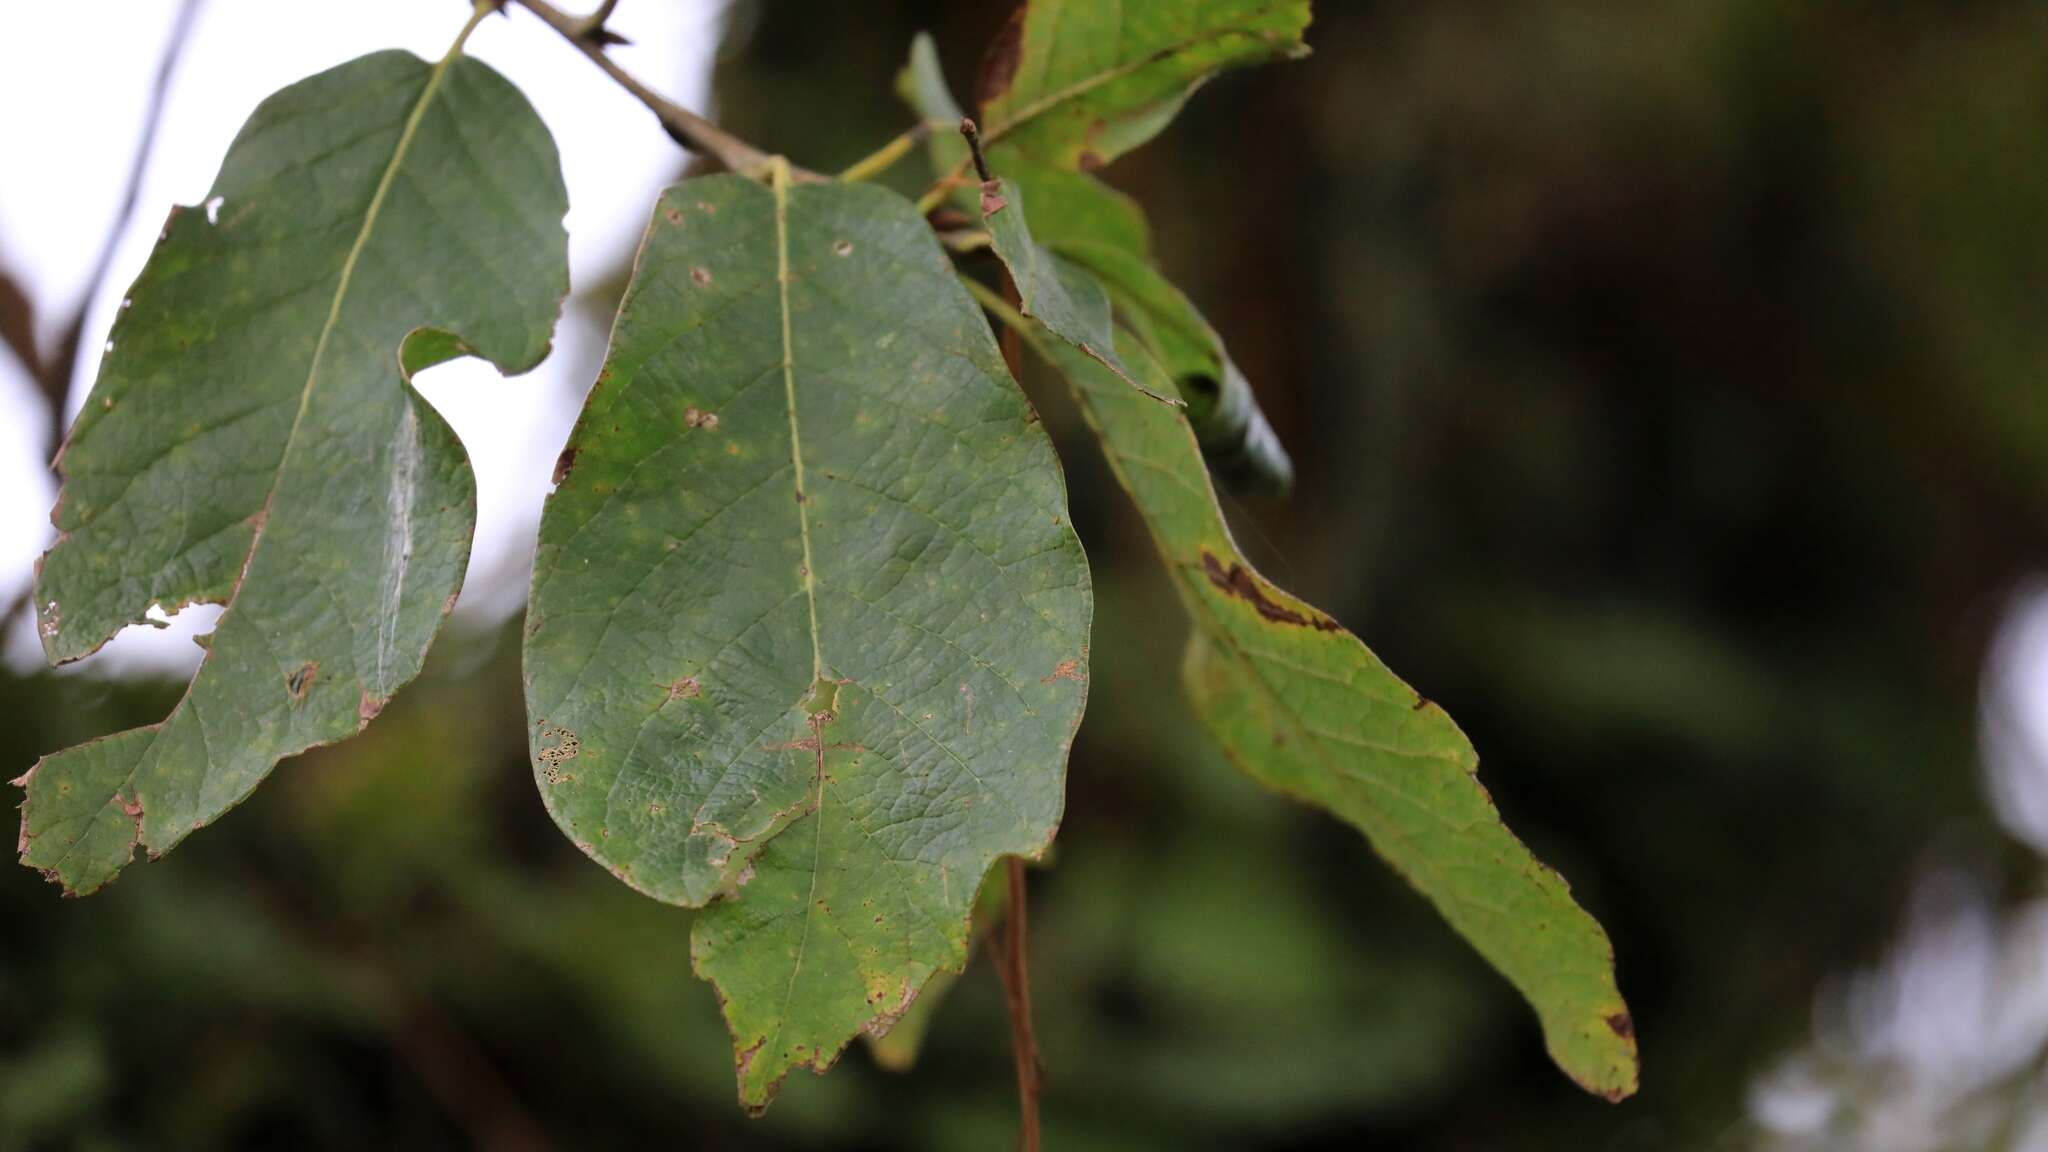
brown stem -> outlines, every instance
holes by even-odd
[[[1008,892],[1006,923],[998,969],[1008,1006],[1020,1107],[1019,1147],[1024,1152],[1040,1152],[1039,1102],[1042,1091],[1042,1070],[1032,1019],[1027,960],[1028,937],[1025,865],[1021,857],[1006,857]]]
[[[710,121],[662,96],[620,67],[604,50],[607,39],[601,23],[594,25],[586,18],[574,17],[543,0],[503,0],[525,8],[547,24],[656,115],[667,134],[682,146],[711,156],[732,171],[750,175],[765,172],[771,155],[721,129]],[[818,174],[791,166],[792,175],[799,180],[822,180]]]
[[[1023,859],[1013,856],[1005,858],[1008,896],[1002,957],[997,965],[1008,1006],[1020,1109],[1020,1147],[1023,1152],[1040,1152],[1039,1104],[1042,1087],[1042,1072],[1032,1019],[1027,961],[1028,933],[1026,874]],[[1000,338],[1001,350],[1011,376],[1021,384],[1021,339],[1014,327],[1005,325]],[[1003,297],[1012,310],[1020,306],[1020,295],[1007,269],[1003,274]],[[972,121],[963,121],[963,133],[970,130]]]
[[[976,123],[972,118],[963,117],[959,125],[959,130],[967,142],[974,167],[981,181],[986,184],[993,179],[983,151],[982,142]]]
[[[1020,387],[1022,386],[1021,351],[1021,337],[1015,326],[1006,324],[1001,331],[999,339],[1001,351],[1010,374]],[[1021,297],[1013,279],[1005,266],[1002,270],[1002,295],[1005,303],[1014,311],[1021,311]]]

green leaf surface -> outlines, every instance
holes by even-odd
[[[1143,399],[1089,359],[1040,336],[1034,344],[1061,368],[1121,483],[1135,503],[1196,627],[1183,674],[1197,714],[1240,769],[1265,786],[1325,809],[1356,827],[1537,1010],[1552,1058],[1585,1089],[1613,1100],[1632,1094],[1636,1085],[1636,1057],[1631,1018],[1614,982],[1612,947],[1600,926],[1572,900],[1567,885],[1506,829],[1476,776],[1477,754],[1449,717],[1392,674],[1352,633],[1257,573],[1232,542],[1190,429],[1179,413]],[[1083,272],[1069,272],[1069,294],[1084,307],[1106,315],[1109,301]],[[1135,369],[1163,375],[1163,369],[1134,341],[1119,348]]]
[[[1309,0],[1043,0],[1028,0],[991,47],[980,82],[982,133],[991,143],[1001,141],[1042,162],[1076,168],[1097,168],[1156,136],[1201,83],[1221,70],[1306,54],[1302,36],[1310,20]]]
[[[115,325],[103,368],[62,452],[57,542],[40,562],[35,593],[41,639],[52,662],[82,658],[155,605],[228,604],[188,692],[165,721],[47,756],[25,779],[21,859],[80,894],[107,883],[141,846],[157,856],[243,799],[283,757],[355,734],[418,669],[464,575],[474,517],[474,485],[466,456],[451,430],[409,386],[412,372],[464,351],[516,372],[540,362],[567,284],[564,189],[552,140],[522,95],[489,67],[453,52],[437,65],[394,50],[366,56],[283,89],[260,104],[234,142],[204,209],[175,209]]]
[[[963,966],[975,889],[998,856],[1041,854],[1060,818],[1066,756],[1085,701],[1091,590],[1054,452],[937,241],[909,201],[873,185],[797,184],[780,172],[771,187],[729,175],[690,180],[665,193],[652,219],[603,371],[566,450],[543,519],[525,646],[534,768],[548,809],[572,841],[637,889],[663,900],[708,908],[693,927],[694,967],[717,986],[734,1037],[742,1103],[761,1109],[791,1067],[827,1068],[854,1034],[885,1032],[936,972]]]
[[[867,1035],[867,1046],[877,1065],[891,1072],[907,1072],[915,1066],[937,1012],[961,974],[942,970],[933,976],[910,1007],[884,1035]],[[1005,867],[998,863],[983,879],[972,909],[969,950],[987,940],[1007,911],[1009,893]]]
[[[1283,495],[1292,488],[1293,462],[1262,411],[1246,377],[1228,355],[1220,337],[1178,288],[1166,279],[1144,252],[1077,233],[1056,252],[1095,275],[1110,297],[1128,330],[1163,367],[1186,404],[1188,419],[1211,469],[1231,487]]]
[[[999,178],[984,184],[979,203],[994,252],[1010,273],[1024,314],[1043,323],[1047,330],[1099,362],[1134,387],[1165,403],[1177,402],[1138,383],[1116,357],[1110,315],[1106,309],[1098,315],[1080,308],[1067,293],[1051,254],[1034,242],[1026,217],[1023,194],[1015,183]]]
[[[1220,337],[1183,293],[1160,272],[1150,254],[1149,228],[1139,205],[1088,173],[1034,159],[1009,142],[990,145],[987,158],[1007,191],[979,198],[997,254],[1004,259],[1020,289],[1058,279],[1041,273],[1048,251],[1088,268],[1107,289],[1125,325],[1167,369],[1211,467],[1232,487],[1280,495],[1292,488],[1293,464],[1259,405],[1249,382],[1228,355]],[[920,33],[898,81],[899,94],[927,120],[953,119],[959,114],[930,37]],[[1057,334],[1092,351],[1112,344],[1102,333],[1088,332],[1070,302],[1060,301],[1051,318],[1039,317]],[[935,133],[930,155],[936,172],[952,172],[966,145],[952,133]],[[1003,222],[987,208],[1029,199],[1035,220],[1024,237],[1022,220]],[[956,198],[965,206],[976,200],[971,186],[962,185]],[[1024,301],[1026,315],[1037,315],[1028,296]]]

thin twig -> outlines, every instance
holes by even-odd
[[[987,231],[972,229],[935,229],[935,235],[942,245],[955,254],[964,255],[984,250],[992,247],[992,237]]]
[[[942,207],[953,190],[967,183],[966,178],[949,178],[936,183],[921,196],[916,205],[918,210],[922,214],[928,215]]]
[[[586,20],[566,13],[543,0],[507,0],[533,13],[591,60],[612,79],[654,113],[668,135],[682,146],[711,156],[732,171],[752,176],[766,173],[771,156],[648,87],[617,64],[605,51],[604,36],[590,34]],[[791,166],[792,177],[801,180],[823,180],[821,175]]]
[[[993,179],[982,148],[982,139],[972,118],[962,117],[957,128],[968,143],[970,155],[959,163],[950,174],[938,181],[921,196],[916,205],[920,214],[928,216],[940,210],[953,190],[968,184],[969,178],[966,173],[970,163],[984,185]]]
[[[962,117],[958,129],[968,144],[971,159],[976,172],[983,183],[987,183],[993,180],[988,164],[983,151],[982,142],[976,123],[972,118]]]
[[[856,182],[870,179],[891,167],[916,146],[929,138],[937,125],[934,121],[923,121],[899,135],[869,155],[842,171],[838,177],[841,181]]]
[[[1019,1148],[1024,1152],[1040,1152],[1040,1131],[1039,1106],[1042,1087],[1042,1071],[1032,1020],[1027,959],[1028,935],[1025,867],[1021,857],[1006,857],[1008,894],[1002,961],[997,965],[1008,1005],[1020,1108]]]

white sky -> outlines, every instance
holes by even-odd
[[[0,56],[0,126],[0,262],[34,298],[46,349],[76,306],[120,204],[164,42],[177,6],[172,0],[70,0],[61,4],[11,4]],[[151,162],[109,274],[87,316],[82,369],[72,385],[71,412],[84,402],[115,307],[145,262],[168,207],[202,203],[235,132],[260,99],[297,79],[374,50],[395,46],[438,59],[469,13],[464,0],[206,0],[177,67]],[[477,473],[480,523],[458,616],[499,619],[522,603],[539,508],[557,455],[602,353],[608,319],[570,309],[556,334],[554,353],[536,372],[506,382],[481,361],[463,360],[422,373],[417,384],[461,436]],[[684,157],[641,107],[529,13],[486,19],[469,42],[469,53],[491,63],[522,89],[551,129],[561,154],[571,207],[568,221],[572,283],[579,292],[630,255],[658,190],[678,173]],[[44,415],[28,378],[10,354],[0,349],[0,605],[20,594],[52,533]],[[627,68],[687,106],[705,110],[723,0],[625,0],[611,25],[635,43],[612,51]],[[200,659],[191,634],[210,629],[219,609],[194,606],[165,629],[131,628],[80,668],[89,673],[190,670]],[[41,664],[31,628],[17,625],[8,659],[20,666]]]

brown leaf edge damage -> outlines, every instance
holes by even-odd
[[[1244,600],[1253,606],[1260,616],[1270,621],[1296,626],[1311,627],[1319,631],[1330,632],[1340,631],[1342,626],[1328,617],[1305,613],[1275,601],[1267,594],[1264,582],[1241,563],[1233,562],[1226,568],[1213,553],[1205,549],[1202,553],[1204,570],[1210,582],[1229,596]]]
[[[161,858],[161,853],[142,844],[142,806],[137,795],[123,796],[118,790],[112,798],[136,823],[125,865],[100,885],[81,891],[66,886],[54,869],[37,869],[45,879],[60,886],[67,897],[90,895],[119,879],[133,859],[134,848],[144,847],[146,858],[152,861]],[[343,742],[359,734],[381,711],[390,697],[378,698],[365,689],[360,696],[357,714],[359,722],[355,732],[311,744],[292,756],[301,756],[315,749]],[[17,859],[25,857],[34,838],[28,830],[30,801],[27,796],[28,785],[43,761],[52,752],[38,758],[37,763],[21,776],[10,783],[24,790],[23,802],[16,807],[20,815],[20,829],[17,846]],[[249,562],[260,542],[263,523],[267,520],[268,504],[250,519],[258,521],[258,532],[229,592],[217,602],[231,611],[249,569]],[[460,564],[466,569],[473,543],[477,506],[476,490],[472,473],[472,481],[464,503],[469,513],[468,520],[470,526],[461,543]],[[402,381],[410,388],[415,373],[405,364],[403,351],[407,342],[425,332],[442,332],[429,325],[423,325],[407,333],[394,354]],[[124,735],[130,731],[159,731],[167,720],[111,733],[72,747],[80,748]],[[300,669],[301,683],[296,686],[287,680],[287,691],[296,699],[302,690],[310,685],[312,675],[317,672],[317,662]],[[452,612],[462,590],[462,581],[460,577],[441,607],[440,616],[444,623]],[[210,820],[197,821],[185,834],[208,826],[221,817],[217,816]],[[200,646],[206,654],[201,661],[201,669],[212,656],[211,644],[202,642]],[[428,402],[415,391],[408,394],[411,402],[424,405]],[[468,354],[474,355],[460,338],[444,331]],[[552,350],[551,340],[541,349],[543,358]],[[198,679],[199,671],[195,669],[192,680]],[[463,465],[469,466],[465,450]],[[37,560],[38,578],[42,560]],[[434,634],[437,639],[440,630],[437,626]],[[190,691],[189,680],[185,691]]]
[[[1326,617],[1308,615],[1270,599],[1264,579],[1240,563],[1233,563],[1226,569],[1212,552],[1205,548],[1201,552],[1204,570],[1211,583],[1233,598],[1245,600],[1266,619],[1295,626],[1309,626],[1321,631],[1346,632],[1342,627]],[[1601,1022],[1627,1046],[1631,1064],[1624,1083],[1607,1089],[1558,1065],[1572,1081],[1590,1093],[1614,1104],[1634,1096],[1639,1080],[1639,1057],[1632,1018],[1625,1007],[1601,1017]],[[1240,771],[1253,778],[1259,778],[1243,760],[1240,750],[1225,744],[1223,754]],[[1316,799],[1292,787],[1268,784],[1275,791],[1306,804],[1321,807]],[[1536,867],[1560,884],[1565,895],[1570,897],[1570,885],[1560,872],[1531,855]],[[1411,687],[1414,710],[1437,709],[1436,705]],[[1602,931],[1608,970],[1612,971],[1616,963],[1612,944]],[[1402,877],[1408,875],[1374,844],[1373,851]],[[1473,779],[1489,809],[1495,805],[1483,784]],[[1521,838],[1503,824],[1503,830],[1518,845]]]
[[[831,1051],[816,1049],[808,1059],[797,1059],[767,1086],[762,1103],[757,1105],[745,1100],[744,1087],[751,1064],[766,1043],[766,1038],[746,1046],[732,1027],[725,991],[717,982],[704,974],[694,931],[691,943],[692,972],[711,986],[734,1046],[734,1064],[742,1108],[757,1119],[772,1104],[791,1071],[805,1067],[821,1077],[834,1067],[856,1037],[850,1036]],[[962,931],[957,955],[935,966],[920,985],[905,981],[894,1006],[878,1009],[860,1029],[876,1039],[883,1036],[908,1012],[933,976],[942,971],[957,975],[964,973],[975,947],[972,903],[961,919]],[[1084,644],[1079,659],[1064,660],[1042,681],[1071,680],[1078,683],[1081,696],[1074,721],[1060,747],[1063,760],[1069,754],[1085,712],[1089,692],[1088,645]],[[1061,805],[1043,839],[1020,859],[1040,863],[1056,838],[1064,817],[1065,792],[1062,788]],[[779,824],[758,838],[763,840],[786,831],[795,820]],[[740,886],[713,899],[735,899]],[[807,814],[811,806],[808,801],[798,806],[797,817]],[[988,866],[995,867],[1005,856],[997,855]],[[819,740],[816,736],[798,746]]]

